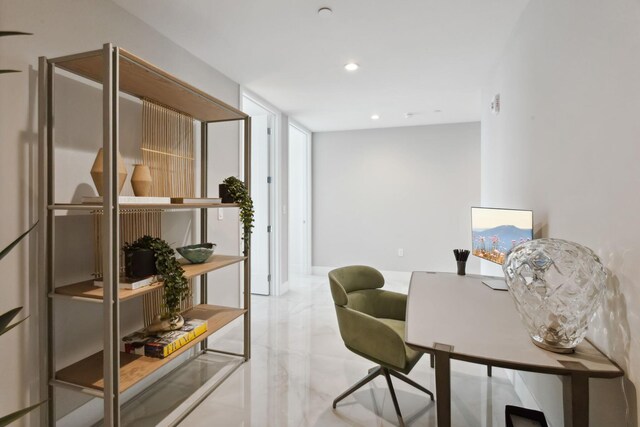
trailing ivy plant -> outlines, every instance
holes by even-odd
[[[180,314],[180,303],[186,299],[190,294],[190,290],[187,280],[184,275],[184,271],[175,256],[174,251],[167,242],[159,238],[146,235],[131,243],[125,243],[123,247],[123,251],[127,252],[139,249],[148,249],[154,252],[155,263],[158,274],[162,276],[164,283],[164,304],[165,312],[162,317],[166,319],[170,319]]]
[[[247,188],[243,182],[234,176],[230,176],[222,182],[227,186],[229,194],[235,202],[240,205],[240,219],[243,225],[244,255],[247,256],[249,252],[251,235],[254,221],[254,213],[253,202]]]

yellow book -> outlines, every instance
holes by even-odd
[[[145,342],[144,354],[149,357],[165,358],[189,343],[207,331],[207,323],[205,320],[193,319],[185,319],[185,325],[179,330],[161,333]]]

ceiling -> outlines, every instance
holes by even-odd
[[[528,0],[402,0],[398,1],[338,0],[113,0],[122,7],[251,91],[262,97],[313,131],[323,131],[478,121],[480,117],[480,90],[501,53]],[[347,72],[343,66],[349,62],[360,64],[359,71]],[[327,6],[334,11],[330,16],[318,16],[318,8]],[[379,114],[380,120],[371,120],[373,114]],[[414,113],[409,119],[405,113]]]

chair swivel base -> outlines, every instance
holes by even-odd
[[[333,408],[336,408],[337,403],[356,391],[369,382],[381,375],[385,377],[391,395],[395,410],[400,426],[404,427],[404,422],[401,413],[396,395],[391,380],[391,376],[393,376],[429,395],[432,401],[434,400],[434,396],[432,392],[417,383],[404,375],[382,366],[378,366],[368,370],[368,375],[355,384],[336,398],[333,402]]]

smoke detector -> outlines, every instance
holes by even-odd
[[[317,12],[319,16],[323,17],[327,17],[331,15],[332,13],[332,9],[328,7],[321,7]]]

